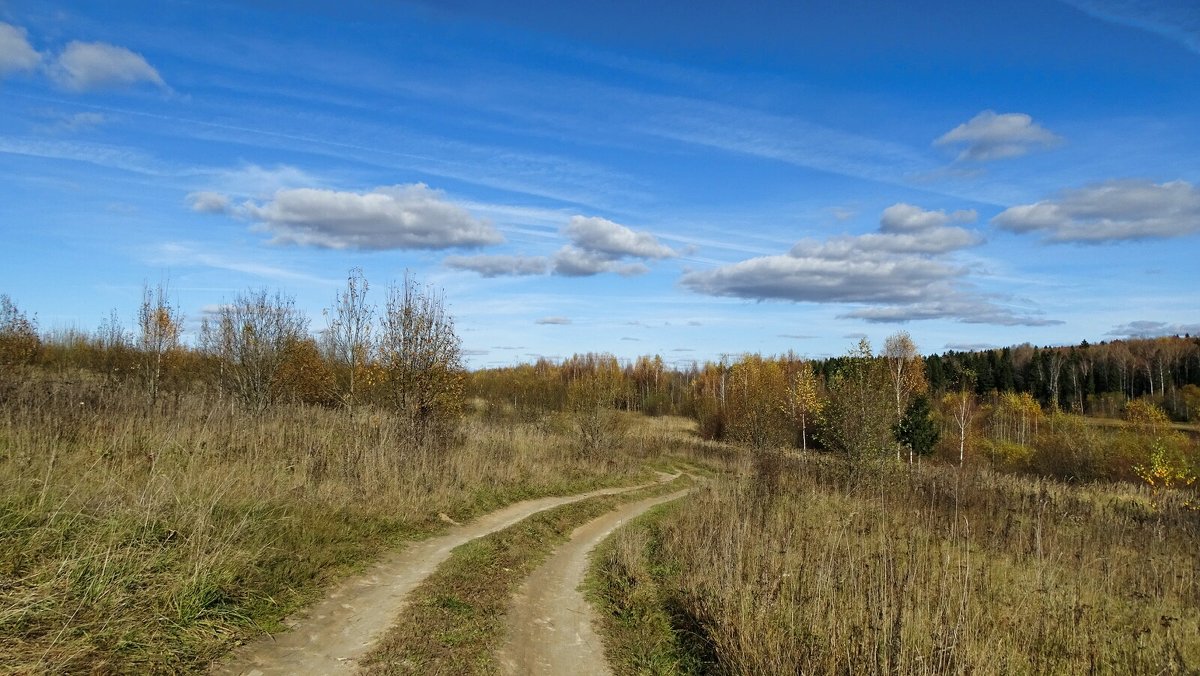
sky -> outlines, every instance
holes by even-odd
[[[1200,331],[1200,6],[1191,0],[739,2],[526,1],[65,3],[0,0],[0,288],[48,329],[95,328],[113,309],[130,325],[144,284],[166,284],[192,335],[204,315],[249,289],[283,289],[318,330],[350,268],[362,268],[376,305],[406,272],[443,295],[472,368],[588,353],[657,354],[676,364],[748,352],[838,356],[865,336],[879,348],[887,335],[907,330],[924,353],[1020,344],[1051,345]]]

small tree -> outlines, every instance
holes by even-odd
[[[758,449],[783,440],[784,435],[789,434],[791,425],[782,406],[788,399],[788,385],[785,374],[778,361],[765,359],[757,354],[745,354],[728,371],[726,395],[727,437],[733,440],[748,443]]]
[[[601,356],[596,361],[593,368],[571,379],[567,386],[567,408],[572,417],[572,423],[580,443],[580,450],[586,455],[594,455],[618,442],[622,432],[621,421],[613,405],[622,392],[622,379],[619,365],[615,357]]]
[[[37,329],[36,317],[31,318],[19,309],[15,302],[7,294],[0,294],[0,365],[19,365],[31,363],[40,351],[41,343]]]
[[[893,405],[886,367],[881,360],[873,356],[870,344],[865,338],[844,358],[828,383],[828,397],[822,426],[821,441],[829,448],[841,451],[856,460],[878,459],[886,456],[894,446],[892,431],[893,419]]]
[[[931,416],[930,403],[928,397],[922,394],[913,398],[908,405],[903,416],[894,428],[894,433],[898,442],[909,450],[909,463],[912,464],[914,455],[923,456],[930,454],[937,442],[940,435],[939,430]]]
[[[802,450],[807,451],[808,428],[818,419],[823,409],[823,405],[819,392],[819,384],[817,377],[810,364],[802,361],[792,380],[789,399],[790,411],[795,421],[799,424],[801,445]]]
[[[142,300],[138,314],[138,335],[137,342],[139,375],[147,398],[152,405],[157,402],[164,377],[171,371],[179,348],[179,342],[183,321],[183,314],[169,302],[166,285],[160,283],[152,290],[148,284],[143,285]]]
[[[406,275],[402,286],[390,286],[379,343],[381,365],[384,372],[383,401],[409,418],[413,432],[418,438],[427,439],[430,432],[445,428],[460,414],[464,401],[465,370],[462,363],[461,341],[455,333],[453,320],[446,312],[443,298],[430,289],[419,287],[413,278]]]
[[[959,463],[961,467],[964,463],[966,442],[970,435],[971,426],[978,409],[978,405],[974,393],[963,386],[958,392],[947,393],[943,398],[943,405],[957,428],[959,444]]]
[[[883,358],[886,364],[894,402],[896,425],[902,419],[912,397],[926,390],[924,363],[919,354],[916,345],[907,332],[901,331],[887,338],[884,345]],[[900,447],[897,447],[897,460],[899,460]]]
[[[307,338],[308,319],[296,309],[293,298],[276,292],[273,296],[263,289],[237,295],[231,304],[220,306],[213,317],[203,319],[201,331],[201,347],[216,360],[216,377],[220,386],[252,410],[262,411],[280,395],[279,374],[289,355],[289,348]]]
[[[333,309],[324,311],[329,324],[326,335],[327,351],[336,369],[338,392],[343,404],[352,411],[359,398],[363,373],[371,358],[375,307],[366,301],[369,285],[360,268],[352,268],[348,274],[346,288],[337,296]]]

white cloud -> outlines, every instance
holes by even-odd
[[[958,157],[959,161],[967,160],[980,162],[1022,156],[1036,149],[1050,147],[1061,142],[1061,138],[1032,121],[1032,117],[1023,113],[1012,113],[998,114],[991,110],[984,110],[967,122],[959,125],[936,140],[934,144],[940,146],[964,146]]]
[[[627,227],[601,217],[586,217],[577,215],[572,217],[564,232],[573,243],[582,250],[615,258],[626,256],[647,259],[675,258],[678,254],[670,248],[658,242],[654,236],[647,232],[636,232]]]
[[[1200,336],[1200,323],[1187,324],[1171,323],[1158,321],[1138,320],[1114,327],[1106,335],[1131,338],[1143,338],[1163,336],[1185,335]]]
[[[72,41],[58,57],[50,69],[50,74],[62,87],[74,91],[82,91],[111,88],[125,88],[144,82],[166,88],[166,84],[156,69],[148,63],[144,57],[126,48],[100,42],[89,43]]]
[[[864,308],[845,313],[840,317],[861,319],[873,323],[904,323],[917,320],[950,319],[964,323],[1012,326],[1046,326],[1063,324],[1061,320],[1046,319],[1026,313],[1019,313],[1004,307],[988,299],[970,295],[959,290],[951,290],[938,300],[900,305]]]
[[[440,249],[456,247],[475,247],[500,243],[504,239],[493,226],[474,217],[463,208],[445,199],[442,192],[419,183],[378,188],[366,193],[347,192],[308,188],[280,190],[265,204],[246,203],[239,209],[242,214],[261,223],[263,228],[274,234],[273,242],[339,249],[383,250],[390,249]]]
[[[995,349],[999,346],[989,343],[947,343],[943,348],[947,350],[963,352],[975,352]]]
[[[639,232],[604,218],[577,216],[572,217],[561,232],[572,242],[563,246],[549,258],[537,256],[500,256],[448,257],[445,262],[451,268],[475,271],[486,277],[506,275],[534,275],[549,272],[558,276],[579,277],[610,273],[633,277],[649,272],[649,267],[640,261],[677,257],[677,252],[661,243],[648,232]]]
[[[1002,229],[1017,233],[1040,232],[1046,242],[1098,243],[1115,241],[1179,237],[1200,232],[1200,188],[1181,180],[1158,184],[1145,180],[1120,180],[1096,184],[1063,192],[1058,198],[1010,207],[992,219],[992,223]]]
[[[964,224],[974,222],[978,216],[977,212],[973,210],[959,210],[948,214],[943,210],[936,211],[923,209],[917,206],[905,203],[897,203],[886,208],[882,213],[880,223],[880,231],[887,233],[900,233],[922,231],[946,226],[952,224]]]
[[[33,70],[40,64],[42,56],[28,42],[26,32],[23,28],[0,22],[0,76],[10,73]]]
[[[444,261],[445,266],[455,269],[475,272],[486,278],[491,278],[501,276],[517,276],[540,275],[546,274],[550,269],[548,260],[544,257],[536,257],[513,255],[478,255],[476,256],[449,256]]]
[[[566,245],[556,252],[553,258],[553,271],[556,275],[572,277],[590,276],[608,272],[612,272],[625,276],[633,276],[644,274],[649,271],[648,267],[640,262],[626,263],[607,254],[584,250],[572,245]]]
[[[963,289],[967,269],[949,257],[952,252],[978,244],[982,240],[976,233],[948,223],[974,221],[974,212],[929,211],[899,203],[882,212],[880,232],[854,236],[839,236],[823,242],[811,240],[800,241],[787,254],[760,256],[710,270],[685,273],[680,283],[698,293],[761,300],[773,299],[800,302],[863,304],[867,306],[843,315],[875,322],[901,322],[917,319],[949,318],[960,321],[999,324],[1041,324],[1044,320],[1018,315]]]
[[[186,196],[186,200],[191,210],[200,213],[207,213],[220,214],[229,212],[231,205],[229,197],[220,193],[209,191],[200,191],[190,193]]]
[[[569,325],[573,322],[568,318],[557,316],[551,316],[538,319],[534,322],[539,325]]]

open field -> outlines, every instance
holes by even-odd
[[[642,458],[660,447],[654,432],[628,434],[628,449],[593,458],[581,455],[561,424],[463,421],[458,438],[418,448],[407,444],[402,421],[387,414],[282,405],[255,416],[199,395],[184,395],[160,409],[150,410],[132,393],[80,375],[67,380],[7,379],[0,386],[0,593],[0,664],[14,671],[168,672],[198,669],[247,637],[281,628],[281,618],[316,599],[332,581],[358,570],[388,547],[444,529],[440,513],[460,522],[514,500],[647,480]]]
[[[1128,486],[1067,486],[1049,481],[936,467],[912,471],[874,468],[851,472],[845,464],[829,457],[764,455],[740,480],[705,487],[686,508],[667,508],[619,534],[596,563],[593,582],[599,602],[607,612],[610,655],[617,673],[1188,673],[1200,667],[1200,515],[1185,493],[1158,497]]]

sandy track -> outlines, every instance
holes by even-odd
[[[453,529],[445,535],[413,543],[404,549],[389,555],[365,573],[338,584],[326,597],[290,623],[291,631],[254,641],[236,650],[212,668],[212,673],[257,676],[271,674],[324,674],[353,673],[357,667],[356,661],[368,652],[384,634],[406,603],[408,594],[443,562],[457,546],[510,526],[535,513],[592,497],[627,492],[653,484],[605,489],[569,496],[551,497],[520,502],[483,516],[476,521]],[[670,481],[679,475],[660,474],[660,482]]]
[[[567,675],[586,674],[610,674],[601,642],[592,627],[592,609],[579,589],[587,569],[589,553],[618,527],[654,506],[685,496],[688,490],[627,504],[579,527],[572,534],[570,541],[558,549],[552,557],[530,575],[514,598],[507,615],[508,633],[505,644],[497,654],[502,673],[508,674]]]

